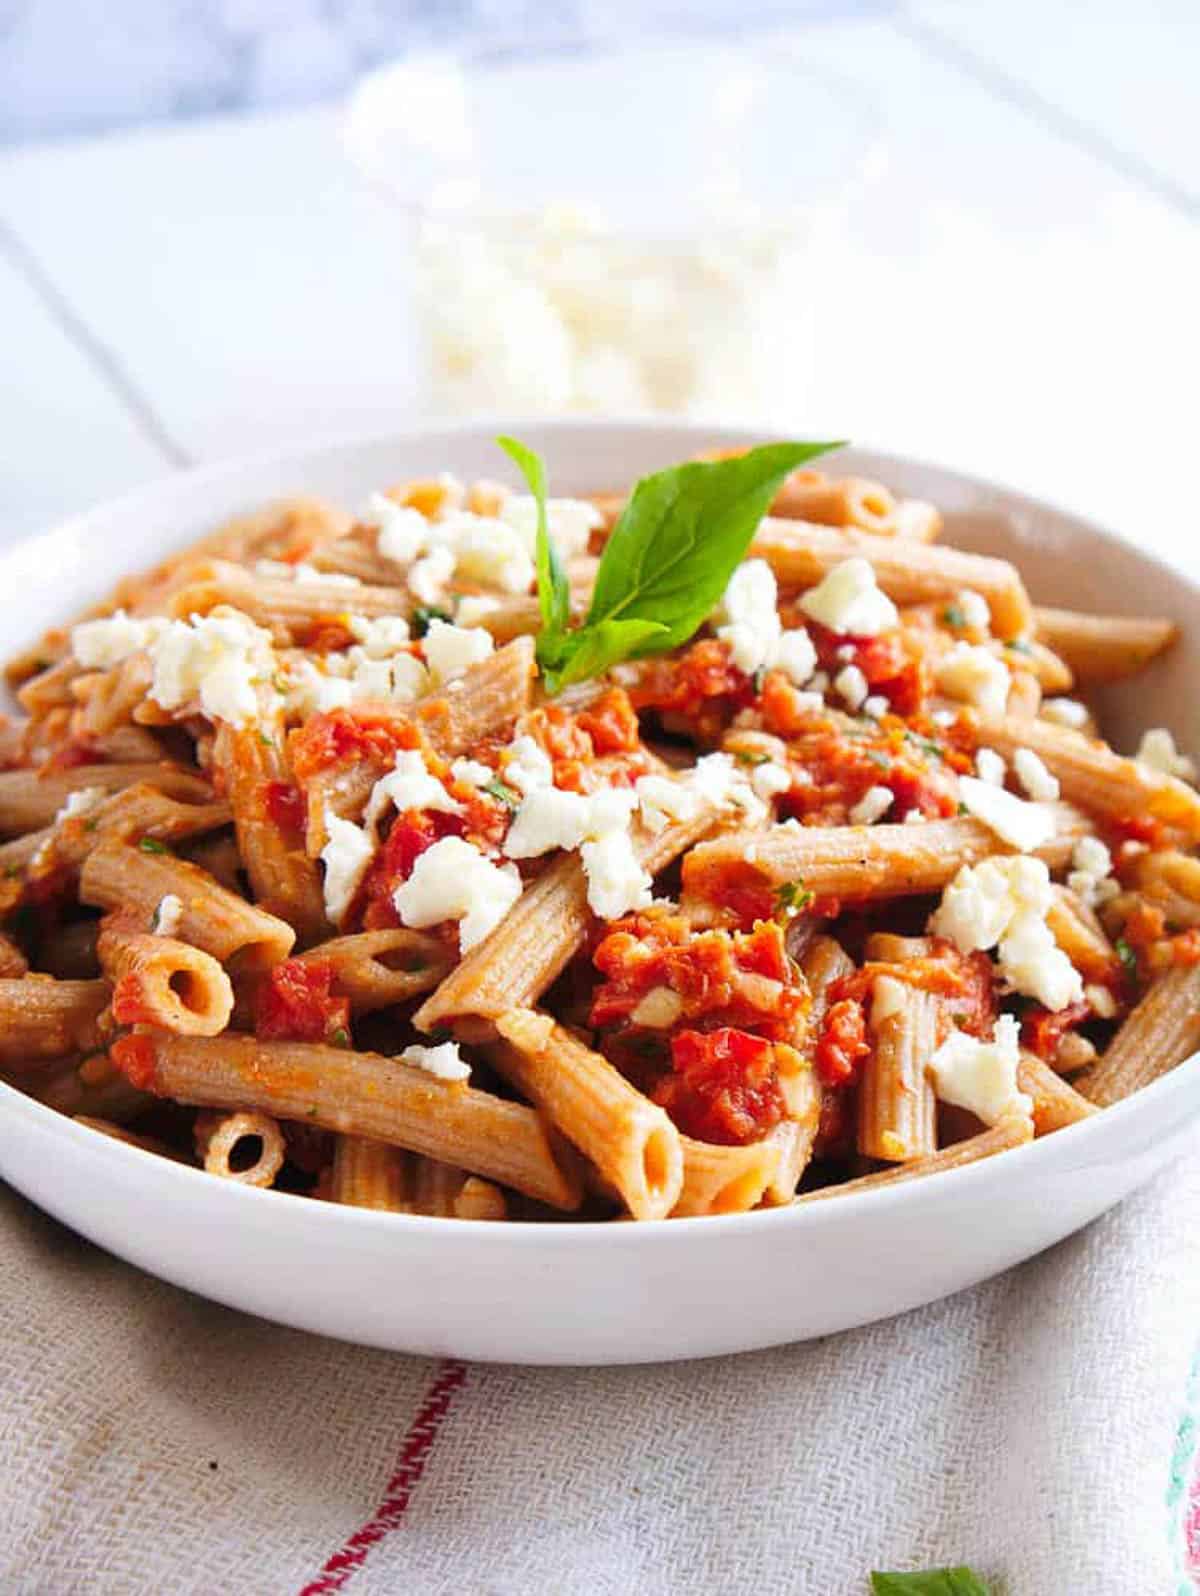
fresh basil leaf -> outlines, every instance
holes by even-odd
[[[990,1596],[988,1588],[969,1567],[961,1566],[909,1573],[872,1572],[870,1578],[874,1596]]]
[[[571,684],[599,675],[616,663],[632,657],[664,632],[665,628],[657,622],[646,619],[606,619],[566,635],[564,651],[556,667],[544,667],[548,690],[554,693]]]
[[[796,442],[762,446],[730,459],[686,463],[640,479],[614,527],[601,557],[586,626],[590,628],[604,621],[651,620],[658,628],[638,645],[637,654],[662,652],[687,640],[714,609],[778,490],[793,469],[841,444]]]
[[[413,611],[410,617],[410,624],[413,635],[416,639],[424,638],[433,619],[439,620],[452,625],[453,618],[450,612],[436,606],[418,605]]]
[[[542,623],[542,633],[538,640],[538,661],[552,667],[561,661],[561,640],[569,624],[570,595],[567,577],[549,531],[546,508],[546,473],[544,461],[537,453],[511,437],[499,436],[496,441],[515,463],[527,482],[537,508],[536,563],[538,597]]]

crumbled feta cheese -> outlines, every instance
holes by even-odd
[[[533,560],[518,534],[503,520],[458,512],[439,525],[438,534],[452,552],[457,576],[512,594],[526,593],[534,579],[535,571]]]
[[[1120,885],[1112,876],[1112,856],[1105,844],[1096,837],[1083,837],[1077,842],[1073,851],[1072,869],[1067,876],[1067,885],[1088,907],[1096,908],[1120,892]]]
[[[435,618],[431,620],[423,641],[425,660],[436,681],[444,682],[488,658],[494,652],[494,640],[486,630],[479,628],[462,628]]]
[[[327,916],[334,925],[338,925],[346,913],[375,851],[375,838],[352,823],[327,810],[325,817],[327,840],[320,855],[325,866],[324,895]]]
[[[406,579],[409,590],[421,605],[435,606],[442,600],[446,586],[454,574],[455,558],[452,550],[443,544],[431,549],[429,554],[415,561],[408,570]]]
[[[1018,1026],[1012,1015],[1001,1015],[996,1023],[991,1041],[982,1041],[962,1031],[953,1032],[935,1052],[930,1062],[936,1093],[941,1100],[969,1110],[989,1126],[1010,1114],[1028,1115],[1032,1110],[1032,1100],[1019,1090],[1017,1076],[1019,1061]]]
[[[376,492],[371,494],[359,517],[363,525],[378,528],[376,547],[380,555],[407,567],[425,549],[428,530],[426,518],[413,507],[398,505],[383,494]]]
[[[106,669],[121,663],[133,654],[151,646],[171,624],[163,617],[131,618],[124,609],[118,609],[112,616],[79,623],[73,628],[71,635],[72,651],[79,664],[86,669]]]
[[[722,809],[740,808],[746,820],[754,825],[767,817],[767,807],[752,789],[744,774],[729,754],[714,753],[701,757],[685,779],[702,800]]]
[[[935,709],[930,716],[934,724],[942,728],[949,728],[958,718],[955,712],[945,709]]]
[[[1032,910],[1021,910],[1012,920],[998,946],[998,957],[1001,970],[1016,991],[1034,998],[1049,1010],[1057,1012],[1082,998],[1082,979],[1068,957],[1058,946],[1045,920]]]
[[[1082,702],[1063,697],[1044,699],[1039,709],[1042,717],[1054,723],[1073,729],[1082,729],[1089,721],[1089,711]]]
[[[420,1069],[444,1081],[466,1081],[470,1074],[470,1066],[461,1056],[458,1044],[452,1040],[435,1046],[412,1044],[399,1054],[400,1061]]]
[[[877,586],[874,571],[869,562],[860,557],[853,557],[834,567],[816,587],[805,592],[800,599],[801,606],[808,615],[834,632],[865,637],[876,636],[897,626],[899,618],[895,605]]]
[[[835,656],[837,660],[843,663],[849,663],[855,660],[856,650],[853,644],[847,643],[837,647],[835,651]]]
[[[986,600],[981,594],[972,590],[960,590],[956,596],[955,603],[961,612],[966,625],[974,630],[987,631],[990,624],[990,610]]]
[[[432,603],[454,575],[511,593],[526,592],[534,579],[532,532],[528,539],[509,517],[483,516],[451,506],[434,522],[410,508],[395,506],[382,495],[375,494],[368,503],[363,519],[378,526],[377,549],[384,557],[408,568],[408,586],[422,603]],[[593,516],[599,513],[587,506]]]
[[[97,786],[89,786],[75,791],[70,794],[55,816],[55,824],[86,814],[108,797],[107,789]]]
[[[954,644],[937,664],[935,675],[938,687],[952,697],[972,704],[988,715],[999,716],[1004,714],[1011,682],[1010,672],[1004,662],[984,647],[959,641]]]
[[[876,1031],[887,1021],[903,1011],[906,1006],[906,989],[904,983],[891,976],[882,975],[876,977],[873,983],[870,1022],[872,1031]]]
[[[718,623],[715,635],[729,646],[733,663],[747,674],[753,674],[767,663],[781,634],[781,625],[777,611],[777,585],[773,571],[764,559],[752,559],[742,563],[734,570],[714,617]]]
[[[862,714],[877,720],[882,718],[889,710],[889,702],[886,697],[876,694],[871,694],[863,702],[861,708]]]
[[[270,635],[237,611],[217,610],[189,621],[173,621],[151,646],[154,671],[150,696],[164,709],[177,709],[197,698],[205,715],[238,726],[257,717],[259,710],[258,682],[271,679],[275,664]]]
[[[894,795],[890,789],[880,785],[870,787],[860,800],[849,812],[848,818],[851,825],[872,825],[884,816],[893,803]]]
[[[295,583],[302,586],[321,585],[348,588],[356,588],[363,585],[360,579],[348,573],[325,572],[304,561],[286,568]]]
[[[864,704],[869,693],[869,688],[865,675],[859,666],[851,664],[844,666],[834,679],[833,686],[851,710],[857,710]]]
[[[1143,734],[1135,759],[1155,775],[1163,775],[1193,782],[1196,776],[1196,767],[1193,761],[1179,752],[1171,732],[1165,728],[1152,728]]]
[[[497,866],[462,838],[446,837],[436,842],[416,859],[411,876],[393,892],[393,904],[403,924],[416,930],[448,920],[458,920],[460,949],[465,954],[498,925],[521,894],[521,877],[512,864]]]
[[[477,788],[486,787],[495,777],[495,771],[487,764],[467,758],[458,758],[451,764],[451,776],[456,781]]]
[[[152,916],[152,932],[165,937],[175,937],[180,927],[183,911],[183,903],[176,894],[166,894],[159,901]]]
[[[1072,862],[1074,869],[1100,877],[1110,874],[1112,869],[1112,857],[1109,849],[1098,837],[1086,836],[1078,840],[1073,848]]]
[[[673,821],[685,821],[693,818],[698,810],[700,800],[688,780],[675,780],[659,775],[648,775],[637,779],[634,789],[642,821],[652,833],[657,834]]]
[[[628,830],[610,830],[594,841],[585,842],[580,850],[581,859],[588,883],[587,900],[594,914],[605,920],[615,920],[634,909],[647,906],[650,901],[652,880],[639,862]]]
[[[407,620],[398,616],[387,616],[372,619],[351,614],[347,619],[347,628],[368,657],[372,659],[386,658],[404,650],[411,638]]]
[[[1031,852],[1045,843],[1054,835],[1056,823],[1053,813],[1041,805],[1023,800],[998,787],[972,777],[962,776],[959,780],[959,793],[962,802],[970,814],[984,823],[1004,842],[1022,852]]]
[[[465,595],[459,599],[455,613],[456,624],[466,627],[480,624],[500,607],[501,600],[485,595]]]
[[[567,560],[587,552],[591,532],[603,525],[604,517],[595,505],[587,501],[565,498],[547,499],[546,508],[548,530],[561,558]],[[532,496],[512,494],[506,499],[499,511],[499,517],[517,532],[526,551],[532,555],[536,544],[537,512],[536,502]]]
[[[669,1029],[680,1017],[683,1011],[683,1000],[672,988],[665,986],[655,986],[646,993],[631,1012],[629,1018],[632,1023],[650,1029]]]
[[[790,790],[793,783],[790,771],[784,766],[768,761],[752,768],[750,772],[750,785],[757,796],[765,801],[769,801],[780,793]]]
[[[393,770],[375,782],[366,806],[363,823],[368,830],[373,830],[390,804],[399,813],[414,809],[434,811],[456,815],[463,814],[462,806],[450,796],[442,782],[428,770],[420,751],[397,751]]]
[[[553,786],[553,766],[548,756],[539,744],[530,736],[524,735],[516,738],[504,751],[503,780],[527,795],[538,787]]]
[[[628,788],[603,788],[589,795],[561,791],[553,787],[537,787],[527,795],[520,806],[503,844],[503,851],[512,858],[536,857],[555,849],[574,850],[586,841],[599,839],[611,831],[626,829],[639,800],[636,793]]]
[[[1030,798],[1036,801],[1045,802],[1056,800],[1060,793],[1060,782],[1048,769],[1040,757],[1031,749],[1021,747],[1016,750],[1013,757],[1013,764],[1018,781]]]
[[[926,822],[926,817],[919,809],[911,809],[905,814],[903,823],[907,825],[918,824],[922,824]]]
[[[976,754],[975,765],[978,778],[992,785],[1003,787],[1006,779],[1007,766],[1002,756],[990,748],[982,748]]]
[[[1016,915],[1026,909],[1044,917],[1052,902],[1049,871],[1043,860],[1021,856],[989,858],[974,866],[963,866],[945,889],[940,905],[930,921],[931,932],[952,940],[963,954],[995,947]]]
[[[766,663],[769,667],[783,672],[795,686],[800,687],[806,684],[812,677],[817,665],[816,649],[807,631],[802,628],[782,630]]]

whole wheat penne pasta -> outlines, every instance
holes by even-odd
[[[106,841],[131,841],[144,838],[171,845],[214,831],[227,824],[232,814],[227,803],[209,798],[205,801],[189,801],[171,797],[146,783],[138,783],[96,804],[81,815],[60,820],[52,831],[55,860],[78,868],[93,849]]]
[[[0,979],[0,1060],[9,1067],[34,1065],[41,1061],[96,1048],[99,1043],[98,1018],[110,999],[107,981],[60,981],[40,973],[21,977]]]
[[[1041,1059],[1022,1050],[1018,1063],[1017,1082],[1019,1090],[1032,1098],[1035,1136],[1044,1136],[1097,1113],[1096,1107]]]
[[[408,613],[412,603],[406,587],[376,587],[362,583],[349,584],[334,577],[300,583],[290,578],[253,575],[240,567],[215,561],[207,570],[192,573],[193,579],[170,597],[168,612],[179,619],[208,614],[221,605],[232,605],[258,624],[284,638],[311,629],[313,625],[329,618],[350,614],[370,618]]]
[[[103,672],[90,672],[73,682],[73,695],[78,704],[73,721],[73,731],[81,738],[99,738],[130,722],[150,690],[153,678],[153,669],[147,652],[141,651]],[[26,693],[36,686],[36,680],[21,690]]]
[[[240,895],[244,889],[240,853],[234,836],[221,833],[214,836],[206,836],[186,847],[186,856],[228,890]]]
[[[1162,909],[1169,927],[1187,928],[1200,924],[1200,860],[1173,848],[1139,855],[1126,865],[1130,883]]]
[[[0,978],[9,979],[21,978],[29,972],[29,964],[27,958],[15,941],[5,934],[0,933]]]
[[[432,935],[403,928],[359,933],[332,939],[299,956],[302,961],[331,965],[334,991],[349,999],[354,1016],[403,1003],[438,984],[454,964],[445,943]]]
[[[527,888],[497,928],[462,959],[414,1016],[416,1026],[429,1031],[447,1019],[463,1015],[493,1018],[511,1007],[531,1007],[561,973],[584,940],[593,917],[587,903],[587,881],[577,854],[559,856]],[[672,823],[656,834],[634,830],[634,846],[643,868],[653,877],[716,823],[717,812],[706,805],[691,820]]]
[[[466,1172],[436,1160],[409,1153],[405,1155],[411,1168],[409,1176],[413,1211],[431,1217],[454,1218],[456,1204],[467,1178]]]
[[[810,1074],[808,1091],[809,1109],[807,1115],[790,1117],[781,1121],[762,1140],[776,1148],[778,1155],[775,1171],[763,1194],[762,1201],[775,1205],[787,1204],[794,1198],[798,1184],[811,1157],[813,1144],[820,1120],[820,1093],[814,1078]]]
[[[1036,606],[1035,621],[1038,639],[1064,659],[1081,682],[1098,683],[1120,679],[1140,671],[1174,643],[1179,628],[1169,619],[1150,617],[1099,616],[1054,607]]]
[[[311,564],[320,572],[349,576],[364,584],[387,586],[395,584],[400,567],[377,550],[377,529],[358,527],[344,537],[325,546],[314,554]]]
[[[926,1070],[941,1039],[944,1006],[938,997],[888,976],[878,976],[874,983],[870,1014],[871,1050],[864,1063],[859,1083],[857,1144],[860,1154],[890,1162],[907,1162],[936,1152],[936,1098]],[[879,956],[870,938],[867,945],[868,957]]]
[[[685,1136],[680,1138],[683,1158],[682,1186],[671,1217],[694,1217],[745,1212],[760,1205],[775,1178],[780,1156],[780,1146],[769,1140],[735,1146],[704,1143]]]
[[[814,893],[858,901],[934,892],[947,884],[962,866],[1008,851],[989,828],[969,816],[915,825],[883,824],[865,827],[774,826],[758,832],[727,832],[694,847],[683,862],[684,897],[706,900],[716,897],[722,882],[770,890],[795,881]],[[1063,803],[1053,806],[1058,827],[1055,837],[1036,852],[1053,870],[1065,867],[1077,840],[1093,830],[1084,814]]]
[[[805,523],[768,519],[762,523],[749,551],[751,556],[767,560],[782,587],[805,588],[816,585],[837,565],[853,555],[869,560],[880,588],[899,604],[913,604],[952,596],[965,589],[976,591],[988,602],[994,633],[1005,639],[1024,635],[1033,629],[1033,610],[1018,572],[1008,561],[963,552],[937,544],[924,544],[908,538],[888,538]]]
[[[796,1199],[799,1204],[852,1195],[928,1175],[942,1173],[974,1163],[1025,1143],[1033,1138],[1033,1123],[1030,1118],[1015,1114],[1001,1119],[997,1124],[970,1138],[923,1157],[857,1179],[808,1192]]]
[[[149,851],[118,842],[106,842],[91,852],[80,873],[81,900],[106,909],[129,909],[149,918],[163,898],[173,896],[179,899],[178,936],[184,940],[225,964],[238,954],[243,965],[271,965],[288,956],[296,937],[291,926],[226,890],[197,866],[161,851]]]
[[[255,900],[263,909],[293,926],[302,945],[312,942],[329,933],[320,877],[316,864],[306,851],[303,827],[291,821],[286,807],[279,803],[279,794],[296,796],[286,750],[282,714],[276,709],[257,724],[238,728],[222,723],[213,744],[213,765],[223,781],[232,811],[241,858]]]
[[[455,1199],[453,1217],[460,1219],[492,1222],[506,1220],[508,1216],[508,1204],[504,1192],[492,1182],[485,1181],[476,1176],[468,1176]]]
[[[498,1068],[523,1094],[546,1111],[560,1131],[583,1152],[614,1187],[635,1219],[665,1218],[678,1200],[683,1175],[679,1133],[665,1112],[634,1089],[605,1058],[584,1045],[547,1015],[524,1009],[511,1009],[496,1017],[496,1027],[505,1045],[498,1046],[493,1055]]]
[[[9,836],[50,825],[72,795],[88,789],[99,789],[109,794],[144,782],[173,797],[197,802],[212,799],[211,787],[200,775],[163,762],[159,764],[101,765],[80,765],[64,770],[41,773],[31,770],[0,772],[0,833]]]
[[[75,687],[82,670],[73,658],[68,657],[49,666],[23,683],[16,696],[22,708],[30,715],[36,717],[44,716],[57,707],[72,707],[75,702]]]
[[[1172,966],[1155,979],[1144,996],[1124,1021],[1098,1063],[1075,1083],[1079,1091],[1090,1101],[1103,1108],[1122,1099],[1176,1067],[1200,1047],[1200,966]]]
[[[1191,839],[1200,841],[1200,794],[1174,777],[1161,774],[1136,760],[1122,757],[1103,744],[1088,739],[1074,731],[1043,720],[980,717],[981,739],[1009,759],[1021,746],[1034,751],[1059,781],[1063,798],[1080,806],[1110,816],[1147,814],[1186,832]]]
[[[178,1150],[159,1138],[137,1133],[113,1121],[81,1114],[73,1116],[74,1122],[109,1138],[168,1159],[175,1162],[188,1162]]]
[[[329,1190],[330,1200],[341,1204],[391,1212],[410,1212],[412,1205],[407,1178],[407,1154],[395,1146],[364,1137],[341,1135],[336,1138]]]
[[[800,470],[788,478],[771,507],[773,516],[842,528],[855,527],[881,536],[895,533],[896,499],[881,483],[858,477],[831,478],[820,472]]]
[[[47,1106],[70,1117],[82,1115],[123,1124],[136,1119],[153,1100],[112,1067],[106,1055],[97,1053],[80,1060],[68,1061],[36,1076],[21,1078],[18,1083],[33,1097]]]
[[[1052,900],[1046,919],[1057,944],[1068,956],[1087,981],[1103,983],[1112,979],[1119,971],[1119,960],[1114,948],[1096,914],[1068,887],[1055,884],[1052,888]]]
[[[276,1120],[266,1113],[241,1111],[234,1113],[210,1113],[197,1115],[194,1132],[197,1152],[207,1173],[242,1184],[263,1188],[271,1186],[283,1165],[286,1149],[283,1135]]]
[[[113,1014],[118,1024],[152,1024],[180,1034],[214,1036],[226,1028],[233,1011],[234,993],[228,976],[214,957],[175,938],[141,930],[131,913],[111,915],[102,928],[96,948],[104,975],[113,985]]]
[[[582,1193],[573,1157],[553,1139],[537,1111],[468,1086],[441,1082],[425,1071],[382,1056],[310,1043],[272,1043],[230,1034],[214,1039],[176,1037],[147,1032],[116,1046],[134,1059],[130,1067],[135,1083],[158,1094],[199,1106],[263,1111],[340,1132],[383,1140],[484,1176],[561,1209],[577,1208]]]

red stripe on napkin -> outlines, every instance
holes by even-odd
[[[439,1430],[452,1404],[455,1394],[465,1383],[468,1365],[453,1359],[445,1359],[442,1363],[402,1444],[395,1470],[386,1487],[383,1499],[373,1514],[326,1563],[317,1577],[302,1588],[299,1596],[329,1596],[342,1590],[349,1578],[364,1564],[371,1549],[399,1525],[422,1475]]]

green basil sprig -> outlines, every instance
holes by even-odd
[[[988,1588],[968,1566],[959,1566],[910,1573],[874,1572],[870,1576],[873,1596],[989,1596]]]
[[[546,472],[542,458],[513,438],[497,440],[521,470],[537,505],[536,569],[542,629],[537,641],[537,657],[549,692],[599,674],[623,660],[666,651],[688,640],[716,606],[777,492],[790,472],[817,456],[842,446],[841,442],[800,442],[766,445],[730,459],[690,462],[646,476],[637,483],[606,543],[599,565],[589,611],[579,628],[569,627],[569,585],[549,532],[546,515]]]

